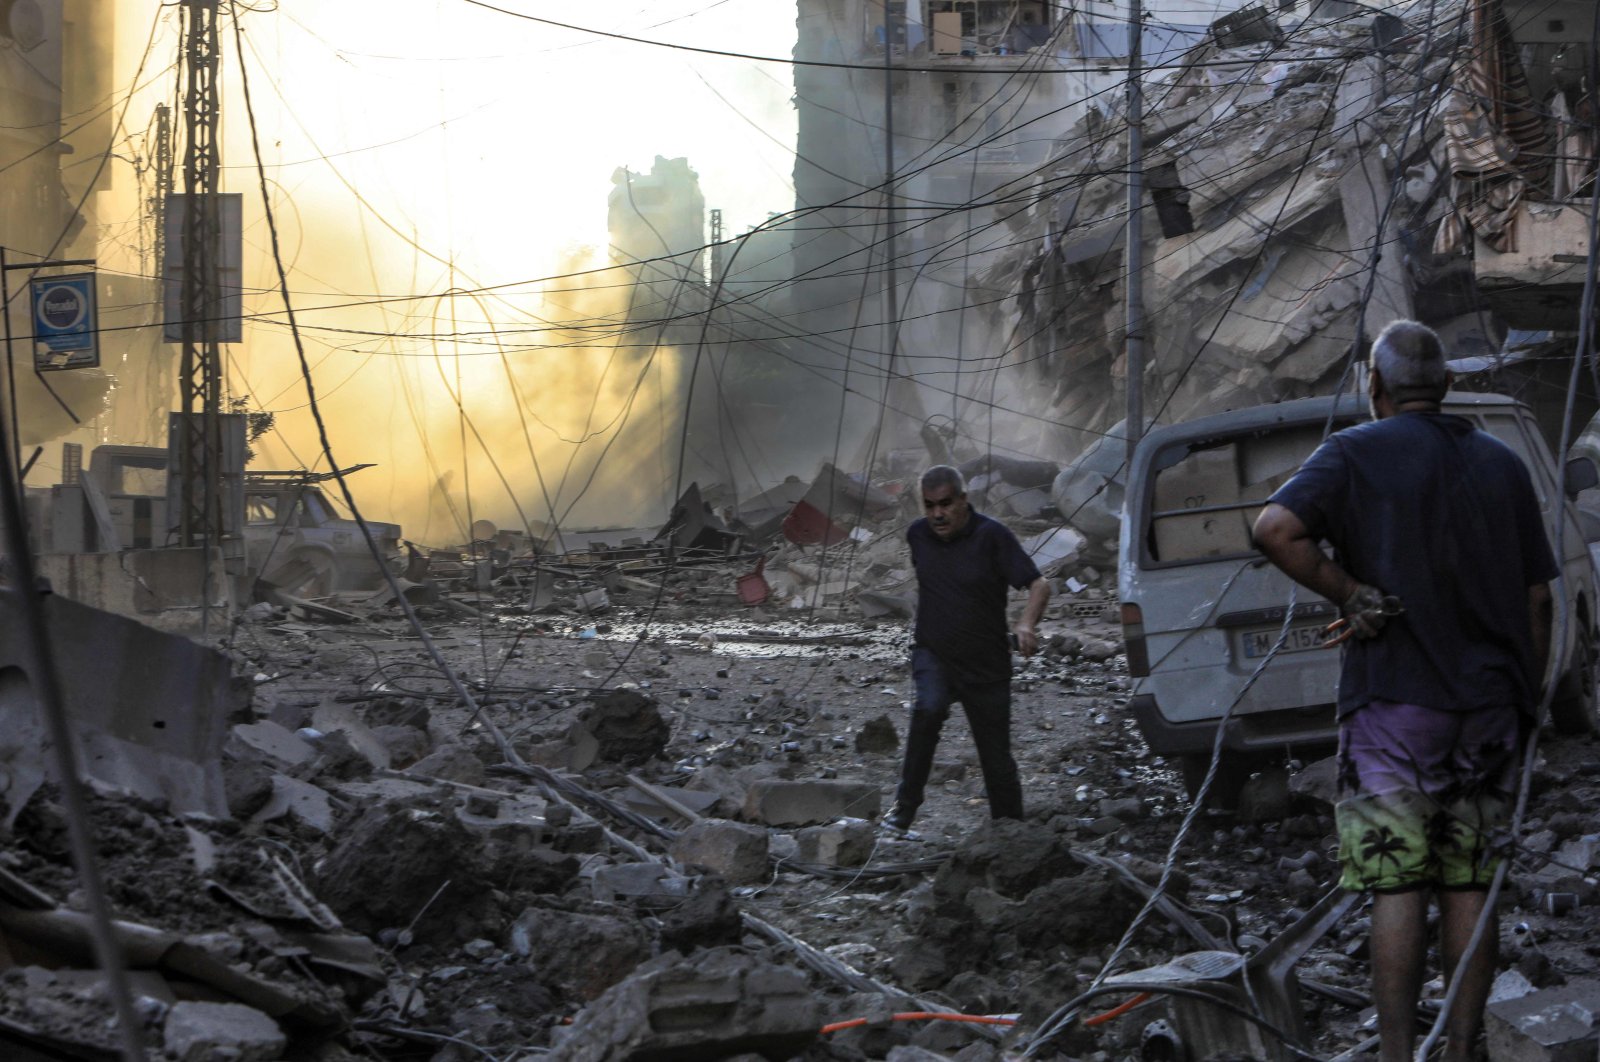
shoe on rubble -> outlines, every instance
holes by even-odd
[[[909,834],[911,824],[914,818],[915,812],[896,801],[882,818],[880,825],[883,829],[893,833],[902,835]]]

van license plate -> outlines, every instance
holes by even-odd
[[[1281,653],[1309,651],[1319,648],[1325,639],[1324,624],[1294,626],[1290,629]],[[1242,635],[1244,656],[1252,659],[1266,656],[1278,639],[1281,628],[1246,632]]]

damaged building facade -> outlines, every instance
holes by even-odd
[[[1351,350],[1396,316],[1414,316],[1437,328],[1457,357],[1487,356],[1494,382],[1548,409],[1536,355],[1569,351],[1588,251],[1587,213],[1595,163],[1587,134],[1569,116],[1586,107],[1589,17],[1581,5],[1470,2],[1433,8],[1400,5],[1380,13],[1315,10],[1307,18],[1273,20],[1265,33],[1214,37],[1146,80],[1143,169],[1148,190],[1142,252],[1148,346],[1146,416],[1164,423],[1243,405],[1330,392],[1351,379]],[[1038,178],[1038,203],[1015,219],[1018,239],[982,276],[1009,297],[992,303],[996,325],[1024,338],[1021,358],[1053,393],[1053,415],[1085,445],[1122,418],[1126,209],[1120,173],[1129,165],[1120,114],[1083,116]],[[1594,412],[1593,390],[1586,388],[1581,416]]]
[[[1034,220],[1064,189],[1051,161],[1069,155],[1106,170],[1101,141],[1109,139],[1126,81],[1128,8],[1123,4],[1068,5],[1000,0],[967,3],[852,0],[802,0],[795,70],[799,133],[794,185],[804,238],[796,236],[794,301],[819,328],[858,327],[888,391],[893,416],[910,422],[891,443],[917,447],[918,430],[932,415],[951,437],[964,434],[969,458],[977,436],[993,438],[996,420],[1005,443],[1033,456],[1061,457],[1066,438],[1040,418],[1061,419],[1041,397],[1037,379],[1057,373],[1036,363],[1042,339],[1005,308],[1017,291],[1005,266],[1033,241]],[[1208,22],[1233,6],[1170,1],[1144,5],[1151,21],[1142,46],[1148,63],[1171,64],[1208,34]],[[991,416],[995,403],[1024,411],[1022,419]],[[1032,374],[1002,367],[1032,364]]]

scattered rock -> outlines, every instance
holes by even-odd
[[[686,865],[695,865],[711,869],[733,885],[750,884],[766,880],[769,874],[768,859],[768,835],[766,830],[757,826],[723,820],[707,819],[691,825],[672,842],[670,851],[673,858]]]
[[[898,734],[891,719],[885,714],[869,720],[861,726],[855,737],[854,746],[857,753],[870,754],[885,754],[895,752],[899,746]]]
[[[275,1021],[260,1011],[242,1004],[182,1001],[173,1004],[167,1013],[163,1026],[163,1038],[167,1054],[179,1062],[216,1062],[222,1058],[232,1062],[271,1062],[281,1057],[288,1041]]]
[[[531,906],[519,915],[511,930],[512,951],[530,961],[543,983],[579,999],[591,1000],[629,975],[650,953],[649,937],[636,920]]]
[[[796,858],[799,862],[845,867],[864,866],[870,858],[875,846],[875,834],[873,826],[862,819],[802,829],[796,835],[798,846]]]
[[[585,1009],[557,1044],[551,1056],[561,1062],[610,1062],[617,1059],[676,1058],[721,1058],[753,1051],[771,1059],[795,1057],[816,1039],[823,1020],[803,972],[775,964],[737,948],[717,948],[686,959],[672,951],[647,964]]]
[[[392,769],[403,769],[426,757],[431,749],[431,741],[424,731],[408,725],[383,724],[372,728],[372,735],[386,750]]]
[[[598,756],[601,760],[628,766],[640,765],[662,754],[671,730],[653,699],[635,690],[610,690],[594,696],[580,715],[580,721],[598,743]]]
[[[488,778],[481,759],[463,746],[455,744],[440,746],[408,769],[418,775],[476,786],[483,786]]]
[[[819,779],[795,781],[768,779],[753,783],[748,789],[744,811],[745,819],[771,826],[792,826],[826,822],[845,817],[874,818],[880,810],[881,795],[877,786],[869,783]]]
[[[482,917],[480,902],[487,888],[478,858],[478,842],[449,809],[392,802],[367,809],[344,830],[337,844],[317,866],[313,884],[320,898],[354,929],[371,935],[386,927],[412,927],[418,940],[477,935],[475,920]]]
[[[251,761],[225,761],[223,768],[224,791],[230,813],[238,819],[248,819],[262,809],[272,797],[274,771],[263,763]]]

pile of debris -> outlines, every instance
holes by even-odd
[[[1145,87],[1144,174],[1154,207],[1142,247],[1149,357],[1147,410],[1164,423],[1230,408],[1330,392],[1338,382],[1365,315],[1367,337],[1392,318],[1419,316],[1442,332],[1449,348],[1471,354],[1498,351],[1503,332],[1471,297],[1470,261],[1456,254],[1433,254],[1433,234],[1453,206],[1442,132],[1467,33],[1462,0],[1406,8],[1404,20],[1391,13],[1312,18],[1282,28],[1262,11],[1263,33],[1216,32],[1171,69],[1150,74]],[[1038,177],[1039,204],[1013,221],[1018,249],[974,282],[985,291],[1008,290],[1016,297],[996,309],[1000,334],[1030,337],[1017,359],[1054,385],[1053,418],[1079,429],[1079,443],[1090,443],[1118,420],[1123,364],[1127,148],[1120,119],[1093,108],[1059,142],[1058,156]]]

